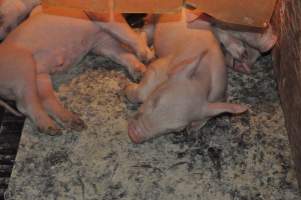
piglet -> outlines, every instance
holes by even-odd
[[[160,15],[154,27],[154,46],[158,59],[154,61],[149,65],[143,78],[139,84],[131,84],[126,89],[126,96],[133,102],[140,102],[142,104],[137,113],[133,118],[129,120],[128,129],[128,134],[131,140],[135,143],[141,143],[151,138],[167,133],[180,130],[188,126],[192,126],[196,128],[202,127],[212,117],[227,112],[236,114],[245,112],[248,108],[242,105],[223,102],[224,97],[227,84],[227,73],[223,54],[218,41],[214,35],[210,25],[201,29],[189,29],[186,25],[186,20],[185,9],[182,13],[165,15]]]
[[[226,60],[227,66],[231,67],[237,71],[248,73],[251,71],[251,67],[262,53],[266,52],[272,49],[275,44],[277,40],[277,36],[274,32],[272,27],[270,24],[266,29],[259,31],[243,30],[233,30],[229,28],[221,26],[217,23],[211,18],[205,15],[199,11],[193,11],[189,10],[186,14],[187,18],[186,17],[188,28],[203,28],[210,24],[215,35],[225,48]]]

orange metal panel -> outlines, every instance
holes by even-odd
[[[175,12],[180,11],[180,10],[183,5],[183,0],[114,0],[114,11],[124,13],[158,13]]]
[[[269,22],[273,12],[275,4],[277,0],[186,0],[186,5],[199,9],[205,13],[221,21],[234,24],[257,27],[265,27]]]
[[[46,5],[47,6],[64,7],[90,11],[95,12],[109,12],[110,10],[110,2],[114,0],[42,0],[42,4]]]
[[[158,13],[175,12],[180,10],[184,3],[201,11],[208,14],[218,20],[228,23],[262,28],[266,26],[270,20],[277,0],[42,0],[43,5],[77,9],[98,13],[108,12],[113,8],[115,12],[128,13]]]
[[[43,12],[53,15],[57,15],[62,16],[76,18],[82,19],[89,20],[101,21],[106,22],[110,20],[110,14],[108,13],[100,13],[85,11],[82,10],[77,8],[73,8],[58,6],[51,6],[43,4],[42,6],[43,10]]]

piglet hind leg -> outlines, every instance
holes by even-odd
[[[247,44],[263,53],[268,51],[271,50],[277,41],[277,35],[275,34],[271,25],[269,25],[266,30],[265,30],[262,32],[245,32],[229,31],[229,33],[243,41],[247,43]]]
[[[33,58],[31,53],[26,50],[13,45],[4,45],[0,45],[0,80],[1,90],[3,90],[5,94],[10,96],[9,98],[16,100],[17,105],[18,109],[32,121],[39,131],[51,135],[57,135],[61,133],[60,127],[50,118],[45,110],[44,110],[38,95],[38,91],[36,81],[37,76],[36,69],[36,64]],[[5,90],[10,92],[5,92]]]
[[[17,98],[17,106],[19,110],[27,116],[28,116],[31,121],[36,125],[38,131],[52,136],[61,135],[61,128],[50,118],[45,110],[44,110],[38,97],[37,91],[33,91],[30,89],[25,89],[24,92],[24,96]]]
[[[63,124],[64,128],[73,130],[80,131],[86,128],[86,126],[84,122],[80,118],[77,114],[71,112],[64,108],[64,107],[58,99],[55,94],[53,89],[51,80],[49,75],[47,74],[39,74],[37,78],[38,89],[38,93],[42,101],[42,105],[53,118],[59,122]]]
[[[17,93],[16,97],[17,105],[18,109],[27,116],[28,116],[30,120],[34,123],[39,131],[53,136],[61,134],[61,128],[52,120],[44,109],[38,95],[38,91],[37,87],[36,82],[35,66],[31,65],[27,65],[24,63],[25,66],[28,67],[23,73],[20,67],[18,71],[21,75],[19,84],[16,89]]]

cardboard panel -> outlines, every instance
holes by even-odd
[[[124,13],[158,13],[175,12],[180,11],[180,10],[183,5],[183,0],[114,0],[114,11]]]
[[[109,12],[110,10],[110,2],[114,0],[42,0],[42,4],[46,6],[63,7],[67,8],[71,8],[89,11],[96,12]]]
[[[185,3],[191,7],[197,8],[218,20],[229,23],[257,27],[265,27],[269,22],[273,12],[275,4],[277,0],[186,0]]]

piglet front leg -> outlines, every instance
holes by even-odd
[[[147,67],[147,71],[145,72],[143,77],[140,83],[139,84],[133,83],[129,84],[125,89],[125,93],[127,98],[133,103],[143,103],[154,89],[158,86],[163,82],[168,79],[168,72],[171,66],[169,63],[170,63],[171,56],[166,56],[168,57],[163,57],[158,59],[154,61]]]
[[[246,51],[244,43],[238,39],[232,36],[228,31],[214,27],[213,30],[214,34],[223,45],[227,52],[228,51],[235,59],[240,60],[244,59],[245,56],[246,58]]]
[[[141,61],[148,62],[152,59],[154,58],[154,52],[150,50],[150,49],[147,45],[147,38],[146,34],[140,34],[133,31],[127,23],[126,21],[121,14],[115,14],[112,20],[110,20],[106,22],[102,22],[103,18],[91,12],[85,12],[89,18],[93,21],[97,21],[96,23],[105,31],[114,37],[118,40],[127,45],[131,48]]]
[[[105,32],[99,32],[96,40],[97,42],[95,46],[92,50],[92,52],[98,55],[106,56],[107,57],[111,59],[117,63],[123,65],[127,70],[129,74],[134,81],[137,81],[141,79],[142,75],[145,71],[146,69],[145,65],[138,60],[136,56],[129,51],[125,46],[122,46],[122,44],[109,34]]]

